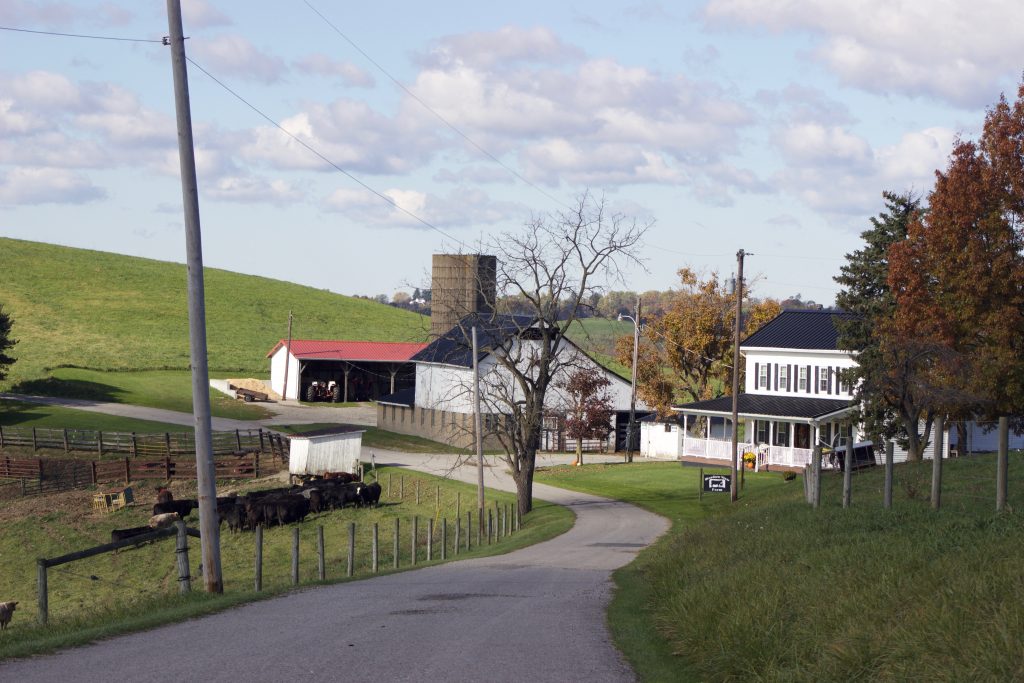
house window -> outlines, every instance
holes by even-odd
[[[819,381],[819,391],[827,394],[829,387],[829,378],[831,370],[828,368],[820,368]]]
[[[769,425],[768,421],[760,420],[755,421],[755,441],[759,444],[767,443],[769,436]]]
[[[799,369],[799,381],[798,388],[800,392],[806,392],[808,387],[808,366],[801,366]]]
[[[786,447],[790,446],[789,441],[790,424],[786,422],[774,422],[774,436],[773,445]]]
[[[672,425],[669,423],[665,423],[664,428],[665,428],[664,432],[668,433],[672,432]]]
[[[757,380],[755,389],[768,388],[768,369],[767,364],[761,364],[759,367]]]
[[[783,391],[789,391],[789,384],[788,365],[779,365],[779,389]]]

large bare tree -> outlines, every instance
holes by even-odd
[[[597,199],[588,194],[581,197],[572,209],[535,218],[521,232],[499,234],[484,246],[497,257],[497,292],[500,297],[514,296],[518,308],[514,316],[499,311],[494,314],[494,324],[505,333],[488,335],[480,350],[493,356],[494,368],[481,378],[484,411],[494,416],[486,430],[501,445],[504,459],[516,483],[519,508],[524,514],[532,509],[533,478],[546,408],[554,407],[549,395],[559,380],[591,362],[565,337],[569,327],[589,305],[591,295],[609,285],[622,282],[624,267],[641,265],[637,255],[639,242],[649,225],[610,211],[603,199]]]

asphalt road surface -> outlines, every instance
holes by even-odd
[[[280,681],[310,679],[325,681],[500,681],[603,682],[635,680],[635,675],[611,643],[604,617],[612,586],[610,574],[667,529],[667,520],[626,504],[538,485],[534,496],[570,507],[578,517],[573,529],[558,538],[501,556],[459,562],[333,586],[313,588],[223,612],[50,655],[0,664],[0,681],[32,682],[187,681]],[[476,468],[455,466],[453,458],[376,451],[375,462],[408,466],[475,482]],[[490,466],[484,479],[489,487],[509,489],[510,480],[500,466]]]

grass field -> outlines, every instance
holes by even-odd
[[[20,341],[11,354],[19,360],[12,366],[6,389],[25,381],[46,379],[53,368],[70,366],[98,370],[186,370],[189,366],[189,351],[185,265],[25,241],[0,238],[0,303],[14,321],[13,336]],[[377,303],[275,280],[214,269],[205,269],[207,331],[210,372],[264,374],[268,371],[267,353],[276,342],[286,336],[289,310],[294,314],[293,338],[359,339],[389,341],[424,341],[430,324],[423,316]]]
[[[221,531],[221,548],[225,596],[194,595],[184,600],[176,597],[177,587],[173,540],[164,540],[114,554],[105,554],[49,570],[51,627],[35,626],[36,582],[36,557],[50,557],[108,542],[111,529],[145,525],[155,492],[136,489],[141,506],[108,514],[90,510],[91,492],[72,492],[5,503],[0,507],[0,552],[5,568],[0,574],[0,596],[21,602],[13,623],[0,640],[0,658],[27,655],[86,642],[96,638],[178,620],[261,597],[253,592],[254,533]],[[411,566],[411,519],[418,518],[421,543],[425,546],[427,519],[435,519],[434,563],[439,562],[440,518],[449,519],[449,560],[452,552],[457,501],[461,499],[461,525],[465,533],[465,514],[475,499],[474,486],[397,468],[380,468],[377,473],[384,489],[380,507],[372,509],[349,508],[312,515],[300,526],[300,583],[307,585],[317,582],[316,526],[324,526],[328,581],[345,580],[348,524],[354,521],[357,531],[356,575],[366,577],[370,571],[369,541],[373,523],[379,524],[381,573],[393,571],[394,519],[400,520],[400,568]],[[525,518],[522,530],[498,544],[474,548],[458,557],[502,553],[559,535],[572,526],[573,516],[566,508],[541,503]],[[290,590],[290,555],[292,526],[266,529],[264,540],[264,595]],[[488,505],[513,503],[514,495],[488,491]],[[175,497],[184,498],[194,494],[194,484],[174,483]],[[196,577],[200,555],[197,541],[192,540],[191,573]],[[221,491],[234,484],[244,492],[245,482],[221,482]],[[425,549],[421,546],[417,566],[426,565]],[[280,486],[279,482],[265,482],[257,488]],[[190,525],[199,523],[194,514]]]
[[[629,368],[615,360],[615,343],[620,337],[634,334],[631,321],[619,321],[614,319],[594,318],[576,320],[569,329],[569,335],[572,340],[598,361],[621,376],[628,379],[631,374]]]
[[[994,513],[994,465],[991,457],[952,460],[944,464],[943,510],[931,511],[928,499],[931,462],[897,466],[893,510],[881,509],[882,468],[859,473],[854,479],[853,507],[841,509],[841,478],[833,474],[823,479],[823,507],[816,512],[803,502],[801,479],[786,483],[776,474],[748,474],[747,489],[737,505],[730,505],[725,497],[697,499],[697,470],[673,463],[556,468],[539,473],[539,481],[622,499],[671,518],[672,531],[614,577],[618,588],[608,615],[614,636],[643,681],[759,680],[794,681],[851,680],[1024,680],[1024,515],[1017,509],[1001,514]],[[1011,481],[1010,504],[1024,500],[1024,476]],[[1024,465],[1019,454],[1011,465],[1011,473]]]
[[[113,416],[88,411],[14,401],[2,400],[0,404],[0,426],[9,427],[25,427],[82,429],[113,432],[125,432],[150,433],[191,431],[191,427],[173,424]]]

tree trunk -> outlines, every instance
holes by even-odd
[[[512,468],[512,475],[515,482],[518,507],[521,515],[529,513],[532,509],[532,492],[536,455],[536,451],[532,450],[519,455],[519,468]]]
[[[579,466],[583,464],[582,445],[582,439],[577,439],[575,448],[576,452],[576,458],[575,465]]]

